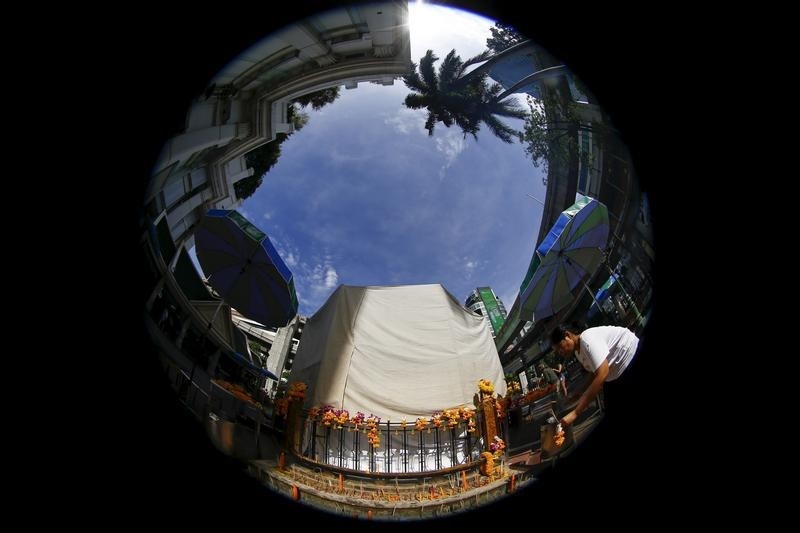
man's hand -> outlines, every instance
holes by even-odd
[[[575,410],[571,411],[561,419],[562,426],[563,425],[572,425],[575,421],[578,415],[577,414]]]

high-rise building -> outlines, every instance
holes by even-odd
[[[490,287],[478,287],[471,292],[466,299],[464,306],[471,311],[479,313],[486,318],[489,323],[493,337],[497,337],[496,336],[503,324],[507,315],[506,309],[502,301],[494,292]]]

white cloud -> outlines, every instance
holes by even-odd
[[[309,268],[307,264],[303,263],[301,268],[300,279],[301,284],[309,286],[312,293],[317,297],[323,296],[338,285],[339,281],[339,275],[334,265],[333,265],[330,257],[326,257],[322,263],[317,263],[313,268]]]
[[[272,218],[272,214],[270,212],[266,212],[263,214],[263,218],[269,220]]]
[[[291,252],[285,255],[284,259],[285,263],[290,267],[294,267],[297,266],[298,262],[298,257],[293,254]]]
[[[465,273],[466,279],[471,279],[476,270],[480,265],[480,261],[464,257],[462,266]]]
[[[294,271],[301,263],[299,250],[287,239],[283,233],[279,239],[276,234],[272,233],[269,238],[279,255],[287,266],[291,268],[296,279],[298,277]]]
[[[331,265],[327,269],[325,279],[325,288],[332,288],[338,285],[338,274],[335,269]]]
[[[353,155],[346,153],[340,151],[336,149],[332,149],[329,153],[330,160],[336,163],[348,163],[356,161],[365,161],[369,160],[371,156],[369,154],[359,155]]]
[[[403,107],[398,110],[394,115],[384,118],[384,124],[393,128],[398,132],[402,134],[408,134],[415,132],[427,135],[427,131],[424,128],[425,118],[427,111],[423,110],[415,110]]]
[[[440,179],[444,177],[444,173],[451,166],[466,147],[466,141],[459,132],[452,130],[447,130],[442,137],[436,137],[436,150],[444,154],[445,160],[445,164],[440,168],[439,173]]]

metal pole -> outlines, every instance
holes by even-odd
[[[405,474],[408,470],[408,452],[407,431],[407,427],[402,427],[403,435],[402,439],[403,443],[403,470]]]
[[[451,466],[455,466],[457,462],[456,443],[456,429],[457,425],[451,428]]]
[[[354,449],[355,447],[354,454],[355,455],[354,462],[354,466],[357,471],[360,465],[360,431],[356,428],[354,431]]]
[[[386,472],[389,473],[390,471],[390,461],[391,439],[391,429],[390,422],[391,421],[387,420],[386,425],[386,442],[385,446],[386,468]]]
[[[435,448],[436,452],[435,459],[435,467],[437,470],[441,468],[440,460],[441,453],[441,449],[440,432],[438,427],[434,427],[435,435]]]
[[[374,447],[371,443],[370,443],[368,442],[367,447],[368,445],[369,455],[369,471],[374,473],[375,469]]]
[[[344,436],[344,432],[343,428],[340,427],[339,432],[339,467],[343,467],[343,452]]]
[[[465,461],[468,465],[472,460],[470,436],[468,422],[467,420],[466,427]]]
[[[421,429],[419,432],[419,456],[420,472],[425,471],[424,464],[424,451],[425,453],[424,442],[423,432]]]
[[[325,441],[325,463],[328,464],[332,464],[330,461],[330,454],[329,456],[330,448],[330,440],[331,426],[327,426],[326,430]]]
[[[316,461],[316,450],[317,428],[317,424],[316,420],[312,422],[312,437],[310,454],[310,458]]]

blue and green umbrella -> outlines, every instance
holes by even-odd
[[[283,326],[297,313],[298,305],[292,274],[270,241],[268,236],[235,210],[214,210],[208,211],[201,221],[195,233],[195,240],[197,257],[210,285],[222,296],[224,300],[243,315],[268,327]]]
[[[609,232],[609,221],[607,207],[595,199],[588,197],[582,197],[561,214],[553,227],[536,250],[527,274],[520,288],[521,316],[532,316],[532,320],[540,320],[555,314],[574,300],[573,289],[587,277],[591,276],[604,260],[604,251],[607,245]]]

